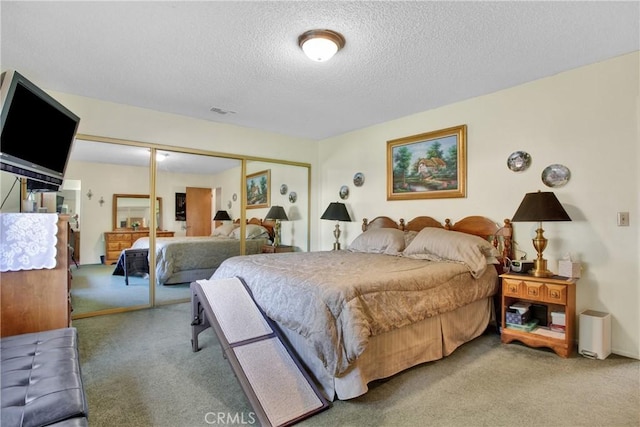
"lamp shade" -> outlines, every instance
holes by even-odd
[[[332,202],[327,208],[321,217],[321,219],[343,221],[352,221],[346,207],[343,203],[336,202]]]
[[[284,209],[282,206],[272,206],[265,217],[265,219],[280,220],[288,221],[288,218]]]
[[[227,211],[223,210],[218,210],[215,215],[214,217],[214,221],[227,221],[232,220]]]
[[[543,192],[539,191],[534,193],[527,193],[518,208],[512,219],[513,222],[571,221],[571,219],[556,197],[553,192]]]

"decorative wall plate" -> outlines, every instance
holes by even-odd
[[[525,171],[531,164],[531,156],[527,152],[521,151],[514,152],[508,157],[507,162],[509,169],[515,172]]]
[[[280,187],[280,194],[283,195],[287,194],[288,190],[288,186],[286,184],[282,184]]]
[[[543,183],[549,187],[555,187],[553,188],[561,187],[568,183],[570,179],[571,175],[570,170],[566,166],[559,164],[552,164],[545,168],[542,173],[541,176]]]
[[[289,193],[289,199],[290,203],[295,203],[297,200],[297,193],[293,191]]]
[[[359,172],[355,174],[353,178],[353,182],[356,187],[359,187],[363,185],[364,183],[365,177],[364,179],[364,174],[360,172]]]
[[[349,195],[349,190],[348,186],[344,185],[340,188],[339,194],[341,199],[347,199]]]
[[[235,192],[232,196],[232,200],[235,201],[237,201],[237,195]]]

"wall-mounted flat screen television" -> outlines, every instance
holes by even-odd
[[[1,108],[0,169],[31,180],[47,184],[51,187],[61,187],[69,157],[78,127],[80,118],[15,70],[10,70],[2,73],[0,82]]]

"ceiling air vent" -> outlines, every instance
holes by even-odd
[[[235,114],[235,111],[227,110],[222,109],[217,107],[212,107],[211,106],[210,111],[221,115],[231,114]]]

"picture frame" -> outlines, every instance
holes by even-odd
[[[175,221],[186,221],[186,193],[176,192],[175,195]]]
[[[387,141],[387,200],[405,200],[451,198],[466,198],[467,159],[466,152],[466,124],[448,128]]]
[[[270,169],[258,172],[246,176],[246,209],[259,208],[265,208],[270,206]]]

